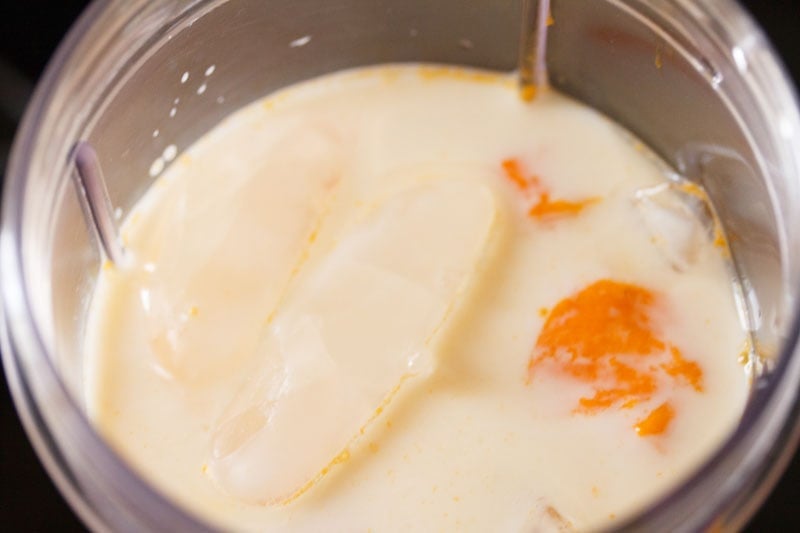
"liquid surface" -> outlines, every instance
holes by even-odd
[[[87,323],[87,405],[93,421],[117,450],[167,495],[214,524],[238,530],[348,531],[463,530],[554,531],[612,526],[671,488],[711,453],[737,422],[748,393],[748,379],[739,359],[747,340],[737,318],[724,238],[708,219],[710,209],[700,188],[669,176],[647,151],[601,115],[550,90],[522,103],[511,76],[434,66],[387,66],[334,74],[293,87],[240,110],[200,139],[168,168],[125,221],[123,239],[134,260],[129,268],[102,268]]]

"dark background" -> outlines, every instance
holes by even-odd
[[[0,0],[0,171],[4,170],[8,152],[15,129],[31,90],[50,56],[64,34],[88,2],[75,0],[36,0],[20,1]],[[21,428],[4,380],[0,381],[0,527],[5,531],[85,531],[84,527],[67,506],[43,470]],[[800,0],[751,0],[742,2],[766,30],[793,77],[796,85],[800,86]],[[748,526],[747,532],[777,531],[800,531],[800,455],[797,455],[782,480],[765,505]]]

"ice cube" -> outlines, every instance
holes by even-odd
[[[335,138],[320,129],[299,128],[285,133],[284,137],[265,149],[266,164],[247,166],[235,161],[227,165],[201,159],[193,162],[200,170],[193,177],[165,188],[160,202],[165,206],[141,221],[147,239],[135,251],[145,263],[138,282],[142,290],[145,325],[157,368],[164,374],[185,385],[199,387],[208,385],[235,371],[257,346],[265,319],[274,309],[312,241],[311,237],[325,215],[328,199],[341,173],[341,149]]]
[[[634,201],[645,228],[649,232],[651,239],[674,269],[681,272],[686,270],[695,263],[703,246],[715,232],[719,232],[713,210],[705,192],[697,184],[682,180],[637,190],[634,196]]]
[[[496,209],[493,194],[482,184],[464,181],[445,180],[421,185],[392,196],[342,238],[337,247],[290,293],[274,319],[258,354],[259,364],[215,430],[211,472],[221,487],[247,503],[272,504],[293,500],[349,456],[348,449],[408,381],[428,376],[435,368],[434,339],[474,277],[495,225]]]

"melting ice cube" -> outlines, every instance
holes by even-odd
[[[325,212],[327,200],[341,173],[341,149],[335,138],[318,129],[298,127],[264,150],[265,163],[221,159],[223,163],[202,159],[192,163],[200,169],[193,180],[184,180],[174,187],[165,189],[160,201],[165,207],[138,223],[150,228],[136,253],[146,262],[140,283],[151,351],[160,371],[185,385],[204,386],[237,369],[253,352],[259,341],[265,319],[275,308]]]
[[[335,249],[288,295],[258,353],[259,366],[232,404],[215,432],[211,472],[222,488],[245,502],[265,504],[283,503],[303,493],[349,453],[348,446],[363,432],[406,381],[428,375],[435,366],[432,342],[473,278],[495,224],[496,209],[492,193],[485,186],[471,182],[447,180],[421,185],[392,196],[345,236]]]
[[[634,200],[645,227],[651,235],[651,240],[661,251],[675,270],[684,271],[694,264],[703,245],[708,242],[709,236],[718,230],[713,210],[705,192],[697,185],[684,180],[678,182],[664,183],[636,191]]]

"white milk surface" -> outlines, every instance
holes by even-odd
[[[378,67],[334,74],[291,87],[234,113],[178,157],[128,216],[122,234],[133,263],[125,268],[106,264],[100,274],[87,325],[87,403],[91,418],[113,447],[161,491],[202,518],[233,530],[352,531],[543,531],[611,527],[674,486],[710,455],[737,423],[748,394],[748,380],[740,359],[747,340],[738,320],[724,241],[687,206],[702,199],[701,190],[668,180],[665,171],[643,147],[596,112],[550,90],[529,104],[519,99],[511,76],[445,67],[412,65]]]

